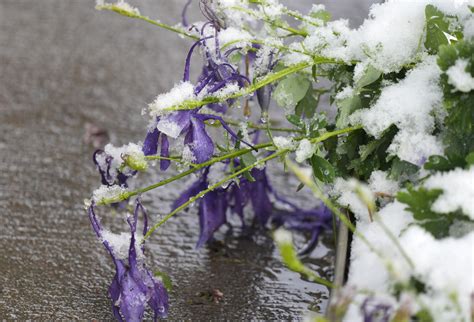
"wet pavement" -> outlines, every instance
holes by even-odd
[[[0,319],[88,319],[107,320],[112,318],[106,290],[113,276],[112,263],[102,246],[95,238],[83,208],[83,201],[99,183],[90,158],[94,149],[83,140],[86,124],[93,123],[109,132],[111,141],[116,145],[142,139],[147,120],[139,116],[141,109],[157,95],[173,85],[179,78],[189,43],[155,27],[108,12],[96,12],[92,1],[78,0],[0,0]],[[219,244],[199,250],[193,249],[198,235],[198,220],[194,210],[170,220],[147,244],[151,268],[169,273],[174,282],[170,313],[171,319],[297,319],[310,309],[318,311],[323,310],[327,300],[327,289],[302,280],[299,276],[283,267],[269,237],[263,231],[250,238],[241,235],[238,230],[218,238],[226,240],[226,247]],[[183,1],[144,0],[136,2],[144,13],[170,23],[178,20]],[[152,193],[144,198],[154,223],[163,215],[184,185],[180,183]],[[331,238],[327,237],[315,251],[309,265],[324,276],[331,277],[330,263],[332,259]],[[366,13],[368,1],[333,0],[330,7],[339,13],[334,17],[353,15],[355,25]],[[271,178],[276,187],[297,186],[297,181],[274,170]],[[118,216],[102,214],[106,225],[117,231],[124,225]],[[168,173],[136,179],[142,185],[167,177]],[[219,304],[209,300],[206,294],[217,289],[224,294]],[[298,194],[297,202],[308,207],[314,203],[306,193]],[[300,1],[291,5],[307,8],[309,1]]]

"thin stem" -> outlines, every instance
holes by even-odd
[[[272,131],[280,132],[297,133],[303,133],[303,131],[298,129],[285,128],[279,127],[270,127],[271,132]],[[249,122],[247,124],[249,128],[261,130],[266,130],[268,126],[260,125]],[[240,122],[228,119],[224,119],[226,123],[231,125],[238,126],[240,125]]]
[[[145,21],[149,23],[170,31],[174,32],[181,35],[194,40],[199,40],[201,37],[189,33],[182,29],[165,24],[158,21],[134,12],[126,10],[116,5],[112,4],[106,4],[102,5],[95,6],[97,10],[107,10],[115,12],[121,15]]]
[[[290,149],[282,149],[273,154],[254,163],[232,174],[215,184],[211,186],[207,189],[202,191],[193,197],[192,197],[185,203],[179,207],[175,209],[170,213],[166,216],[159,222],[152,227],[145,236],[144,239],[148,238],[154,231],[162,225],[173,216],[182,210],[186,208],[191,204],[211,191],[221,186],[227,182],[250,170],[260,164],[265,163],[273,159],[290,152]],[[352,131],[361,127],[354,127],[332,132],[329,132],[322,136],[311,140],[312,143],[316,143],[321,142],[331,137]],[[259,145],[259,149],[263,146],[272,146],[271,142]],[[250,151],[250,149],[246,149],[244,150]]]
[[[284,154],[289,152],[288,148],[279,151],[252,164],[228,176],[222,180],[215,184],[202,191],[196,195],[192,197],[186,202],[180,206],[175,209],[167,215],[159,222],[156,224],[145,234],[144,239],[146,239],[158,228],[162,225],[168,220],[176,214],[186,208],[191,204],[208,193],[220,187],[227,182],[231,180],[252,169],[260,164],[265,163]]]
[[[166,108],[159,111],[162,112],[169,112],[181,110],[190,110],[206,105],[213,103],[217,103],[226,101],[230,99],[235,99],[252,93],[259,89],[284,77],[304,69],[313,65],[313,63],[307,62],[296,64],[281,70],[278,72],[269,74],[264,77],[259,81],[251,85],[246,87],[239,91],[231,94],[219,97],[215,96],[209,96],[201,100],[189,100],[185,101],[180,104]],[[334,62],[331,59],[330,62]]]
[[[97,205],[106,205],[123,201],[128,199],[131,197],[144,193],[173,182],[185,177],[206,167],[225,160],[232,159],[250,152],[256,150],[273,147],[275,148],[272,142],[258,144],[253,146],[253,148],[245,148],[230,152],[226,154],[212,158],[210,160],[200,164],[196,164],[193,168],[183,172],[177,175],[159,182],[146,187],[131,191],[126,191],[115,197],[109,198],[105,198],[97,202]],[[329,138],[350,132],[361,128],[361,126],[356,126],[354,127],[350,127],[343,129],[326,133],[316,138],[311,139],[310,142],[314,144],[319,143]],[[299,141],[305,137],[298,137],[293,140]]]
[[[307,31],[297,29],[283,24],[276,21],[270,19],[266,16],[264,14],[263,19],[262,15],[254,11],[255,10],[251,10],[238,6],[233,6],[228,9],[230,9],[243,12],[254,17],[258,19],[261,19],[265,22],[272,26],[289,32],[293,35],[298,35],[303,37],[307,37],[308,35]]]
[[[154,155],[150,156],[145,156],[146,161],[163,160],[173,161],[175,162],[184,164],[188,165],[192,167],[196,167],[199,165],[185,161],[183,161],[181,157],[164,157],[157,155]]]

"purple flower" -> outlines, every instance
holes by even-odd
[[[285,200],[280,198],[280,201],[287,204],[292,210],[277,211],[272,217],[272,224],[277,228],[281,226],[285,227],[287,230],[305,233],[310,235],[308,243],[299,251],[299,255],[305,255],[311,252],[317,245],[320,234],[325,230],[330,230],[332,227],[332,213],[326,206],[322,205],[317,208],[309,210],[304,210]]]
[[[361,311],[364,317],[364,322],[388,322],[390,319],[392,308],[390,305],[382,303],[377,303],[374,298],[367,298],[363,303],[361,307]]]
[[[143,214],[144,227],[143,234],[145,235],[148,230],[147,217],[145,210],[138,199],[133,216],[127,219],[131,233],[128,255],[128,259],[121,259],[121,254],[118,254],[111,241],[106,238],[107,237],[94,210],[94,203],[90,206],[88,211],[90,220],[93,228],[97,236],[101,241],[111,256],[116,268],[116,273],[109,288],[109,292],[112,302],[112,307],[115,318],[120,321],[142,321],[147,303],[154,312],[154,321],[159,317],[163,318],[167,316],[168,308],[168,294],[162,283],[153,277],[152,273],[146,268],[142,257],[144,252],[144,242],[137,248],[138,242],[136,234],[139,211]]]
[[[198,211],[200,226],[200,236],[196,246],[198,248],[202,246],[211,239],[215,231],[217,231],[221,226],[227,222],[226,215],[228,204],[226,196],[226,189],[220,188],[206,194],[199,202],[199,211]],[[191,187],[184,191],[178,199],[173,203],[173,209],[175,209],[189,200],[189,199],[208,187],[208,182],[209,166],[203,172],[200,178],[190,186]]]
[[[157,127],[153,127],[147,134],[143,147],[144,155],[157,155],[158,147],[161,142],[160,156],[169,157],[169,144],[168,137],[176,138],[182,134],[185,138],[184,143],[192,153],[194,158],[193,162],[200,163],[207,161],[212,157],[214,150],[214,143],[205,128],[205,120],[218,120],[224,128],[235,140],[240,140],[248,146],[252,146],[238,137],[220,116],[199,113],[200,107],[194,110],[180,111],[157,118]],[[184,83],[190,81],[190,69],[191,59],[195,49],[199,47],[204,47],[205,64],[194,89],[194,94],[199,96],[203,91],[209,95],[214,94],[228,85],[235,84],[241,88],[251,83],[249,79],[243,75],[227,61],[226,55],[222,55],[218,39],[218,32],[223,25],[206,1],[200,1],[201,9],[209,21],[203,25],[200,31],[202,38],[192,45],[186,57],[183,79]],[[224,113],[227,108],[225,104],[219,103],[212,103],[207,106],[218,113]],[[160,165],[161,170],[166,170],[171,163],[167,160],[161,160]],[[205,36],[206,28],[214,28],[214,35]],[[209,46],[208,41],[214,41],[213,46]],[[229,100],[226,104],[232,104],[233,100]],[[190,4],[186,3],[185,9]]]
[[[200,247],[210,240],[215,232],[223,225],[227,223],[227,212],[230,211],[240,217],[243,226],[245,226],[244,211],[245,206],[251,205],[255,222],[263,228],[270,219],[274,226],[283,226],[287,229],[307,233],[311,236],[308,245],[299,254],[305,254],[310,251],[316,246],[320,233],[325,229],[331,229],[331,212],[324,206],[311,210],[304,210],[278,196],[269,183],[265,169],[261,170],[254,168],[249,172],[256,181],[249,181],[246,177],[241,177],[238,184],[234,182],[227,187],[220,187],[206,194],[203,198],[199,199],[199,206],[200,236],[196,247]],[[173,205],[174,210],[202,191],[208,188],[209,184],[208,178],[211,167],[207,167],[202,173],[199,179],[180,195]],[[292,210],[276,210],[271,200],[271,196]],[[234,166],[239,166],[239,161],[234,159]]]
[[[134,176],[138,171],[131,170],[127,172],[123,172],[119,169],[115,169],[112,167],[113,157],[102,150],[96,150],[93,155],[93,161],[95,165],[101,176],[101,180],[102,184],[107,186],[118,185],[124,187],[128,187],[127,181],[130,177]]]

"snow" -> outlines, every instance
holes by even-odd
[[[354,94],[354,89],[350,86],[346,86],[344,89],[337,93],[337,94],[335,97],[336,100],[344,100],[344,99],[352,97]]]
[[[163,114],[164,110],[171,107],[179,105],[186,101],[195,99],[194,90],[194,86],[189,82],[181,82],[173,87],[169,92],[162,94],[158,95],[153,103],[149,104],[149,108],[151,116],[158,116]]]
[[[192,163],[196,161],[196,158],[192,150],[190,149],[189,145],[185,145],[183,148],[182,155],[182,160],[183,162]]]
[[[356,218],[365,222],[369,221],[370,215],[366,204],[362,201],[354,190],[354,184],[349,180],[345,180],[341,178],[336,178],[332,191],[330,192],[333,196],[337,198],[337,201],[341,206],[349,208]]]
[[[273,138],[273,142],[275,145],[279,150],[283,150],[287,149],[292,150],[296,148],[296,144],[293,139],[288,137],[277,136]]]
[[[409,72],[406,77],[398,83],[384,87],[378,100],[371,108],[359,110],[352,114],[350,118],[352,124],[362,124],[367,132],[377,138],[394,123],[400,130],[389,149],[391,155],[396,155],[401,159],[413,163],[418,164],[432,154],[442,154],[443,147],[437,139],[431,136],[435,123],[435,115],[441,113],[442,108],[441,104],[443,95],[439,84],[440,70],[436,63],[435,57],[428,57],[425,61]]]
[[[107,3],[103,0],[97,0],[96,3],[96,7],[98,10],[105,9],[119,9],[130,14],[135,15],[140,15],[140,11],[123,0],[119,0],[115,3]]]
[[[474,16],[464,22],[466,23],[464,25],[464,30],[463,30],[465,38],[468,40],[474,40]]]
[[[371,192],[372,191],[375,193],[383,194],[391,196],[395,195],[399,189],[399,184],[394,181],[389,179],[387,172],[377,170],[372,173],[368,181]]]
[[[432,210],[441,213],[447,213],[456,211],[459,209],[473,220],[474,220],[474,167],[467,170],[457,169],[444,173],[437,173],[432,176],[425,182],[424,186],[429,189],[442,189],[443,193],[438,198],[432,206]]]
[[[113,160],[112,159],[111,166],[112,170],[117,170],[123,163],[123,157],[128,155],[134,157],[138,159],[143,159],[144,157],[141,146],[134,143],[130,143],[121,147],[116,147],[110,143],[105,146],[104,151],[108,155],[112,156]]]
[[[470,320],[471,300],[471,295],[474,289],[474,232],[459,238],[447,238],[438,240],[421,228],[416,226],[411,226],[401,237],[400,242],[406,251],[409,257],[413,259],[415,263],[414,274],[429,285],[430,289],[424,299],[436,321],[460,321],[459,316],[463,316],[464,321]]]
[[[119,234],[116,234],[106,230],[102,232],[103,241],[107,241],[112,248],[115,256],[119,259],[126,260],[128,256],[130,245],[131,234],[129,233],[123,232]]]
[[[405,0],[392,0],[372,5],[369,16],[358,29],[350,29],[347,20],[338,20],[329,22],[326,26],[311,28],[310,36],[305,39],[304,44],[307,49],[318,54],[348,62],[355,60],[371,65],[377,69],[386,73],[395,72],[417,60],[425,49],[423,45],[426,21],[425,16],[425,8],[427,4],[432,4],[448,15],[455,15],[462,19],[467,19],[470,12],[468,7],[469,1],[465,0],[419,0],[415,1]]]
[[[402,160],[420,166],[432,155],[444,155],[444,147],[440,139],[432,135],[421,133],[412,133],[408,131],[400,131],[394,138],[388,149],[389,154],[396,155]]]
[[[181,133],[183,129],[178,123],[172,121],[167,118],[161,118],[157,125],[157,129],[161,132],[172,138],[176,139]]]
[[[251,46],[251,42],[250,42],[253,38],[251,34],[244,30],[233,27],[229,27],[220,31],[218,36],[220,45],[223,46],[231,42],[233,47],[238,47],[245,48]]]
[[[474,290],[474,233],[471,226],[471,232],[465,235],[436,239],[421,227],[414,225],[413,215],[406,210],[406,205],[395,201],[388,204],[379,211],[375,222],[371,223],[361,216],[363,204],[351,190],[349,182],[339,179],[336,183],[341,194],[338,201],[341,205],[346,205],[359,214],[357,228],[364,237],[381,255],[374,254],[359,237],[355,236],[352,245],[348,285],[375,293],[377,300],[392,303],[394,309],[408,304],[389,295],[392,291],[395,283],[406,283],[413,276],[429,287],[424,291],[408,301],[414,304],[426,306],[436,322],[469,320],[471,306],[471,295]],[[450,212],[461,209],[474,220],[474,213],[472,206],[474,195],[474,168],[467,170],[459,169],[449,172],[436,174],[427,179],[423,186],[429,189],[443,189],[443,194],[433,203],[433,210],[441,212]],[[398,188],[396,182],[388,180],[386,172],[376,171],[369,178],[369,187],[372,191],[376,190],[393,194]],[[362,321],[360,305],[366,296],[361,294],[356,296],[343,321]],[[380,223],[398,239],[399,247],[390,239]],[[413,263],[413,267],[409,266],[408,262],[402,254],[399,246]],[[456,227],[461,230],[466,227]]]
[[[260,7],[261,11],[265,16],[271,20],[273,20],[277,19],[284,13],[285,7],[281,4],[280,4],[278,0],[265,0],[265,5]]]
[[[292,244],[292,234],[288,231],[284,229],[280,228],[274,232],[274,237],[275,241],[279,244]]]
[[[214,96],[220,99],[223,99],[228,97],[229,95],[234,94],[240,91],[238,84],[234,83],[230,83],[228,84],[216,92],[211,95]]]
[[[313,156],[316,150],[315,148],[308,139],[302,139],[300,142],[296,151],[296,161],[300,163],[301,163]]]
[[[103,185],[97,189],[93,192],[93,195],[92,200],[97,203],[101,203],[104,200],[114,200],[118,199],[121,195],[127,192],[127,189],[119,186],[117,185],[109,186]]]
[[[469,63],[466,59],[458,59],[455,64],[449,68],[446,72],[448,76],[448,82],[456,88],[456,90],[463,92],[469,92],[474,90],[474,78],[470,73],[466,71]]]

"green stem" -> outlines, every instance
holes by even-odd
[[[272,142],[267,142],[265,143],[258,144],[251,148],[245,148],[230,152],[221,156],[215,157],[201,164],[197,164],[192,168],[177,175],[154,184],[146,187],[131,191],[125,191],[118,196],[113,198],[105,198],[97,202],[97,205],[106,205],[123,201],[135,196],[155,189],[178,180],[213,164],[238,157],[252,151],[271,147],[275,147]],[[350,132],[361,128],[361,126],[356,126],[354,127],[350,127],[343,129],[326,133],[316,138],[311,139],[310,142],[314,144],[321,142],[329,138]],[[303,139],[303,137],[296,137],[296,141]]]
[[[288,148],[277,152],[256,162],[251,165],[247,166],[227,177],[215,184],[200,192],[196,195],[192,197],[186,202],[180,206],[175,209],[167,215],[159,222],[156,224],[145,234],[144,239],[149,238],[151,234],[168,220],[176,214],[186,208],[191,204],[208,193],[220,187],[227,182],[231,180],[252,169],[260,164],[265,163],[284,154],[289,152]]]
[[[303,133],[303,131],[298,129],[285,128],[277,127],[270,127],[269,129],[272,131],[279,132],[298,133]],[[249,128],[261,130],[266,130],[267,126],[255,124],[250,122],[246,124]],[[226,123],[231,125],[238,126],[240,125],[240,122],[228,119],[223,119]]]
[[[157,188],[173,182],[185,177],[206,167],[216,163],[237,157],[252,151],[252,148],[244,148],[221,156],[215,157],[201,164],[197,164],[192,168],[177,175],[146,187],[131,191],[124,192],[121,195],[114,198],[102,199],[96,204],[101,205],[107,205],[112,203],[116,203],[121,201],[129,199],[131,197],[153,190]],[[255,149],[261,149],[273,146],[271,143],[263,143],[254,146]]]
[[[207,97],[202,100],[189,100],[185,101],[180,104],[166,108],[159,111],[161,112],[169,112],[181,110],[190,110],[206,105],[213,103],[217,103],[226,101],[230,99],[234,99],[239,98],[243,96],[248,95],[265,86],[278,80],[286,76],[304,69],[313,65],[314,63],[304,62],[297,64],[293,65],[274,73],[269,74],[259,81],[251,85],[246,87],[239,91],[231,94],[220,97],[212,96]]]
[[[188,165],[192,167],[196,167],[199,165],[185,161],[183,161],[181,157],[164,157],[157,155],[154,155],[150,156],[145,156],[146,161],[163,160],[172,161]]]
[[[97,10],[107,10],[115,12],[121,15],[145,21],[149,23],[170,31],[171,31],[186,37],[198,41],[200,37],[189,33],[182,29],[174,27],[142,15],[137,13],[125,10],[116,5],[112,4],[106,4],[104,5],[95,6]]]
[[[261,19],[265,22],[272,26],[289,32],[294,35],[298,35],[303,37],[307,37],[308,35],[307,31],[296,29],[291,27],[270,19],[266,16],[264,14],[263,19],[262,15],[258,13],[253,10],[251,10],[238,6],[233,6],[229,8],[234,10],[243,12],[254,17],[258,19]]]

